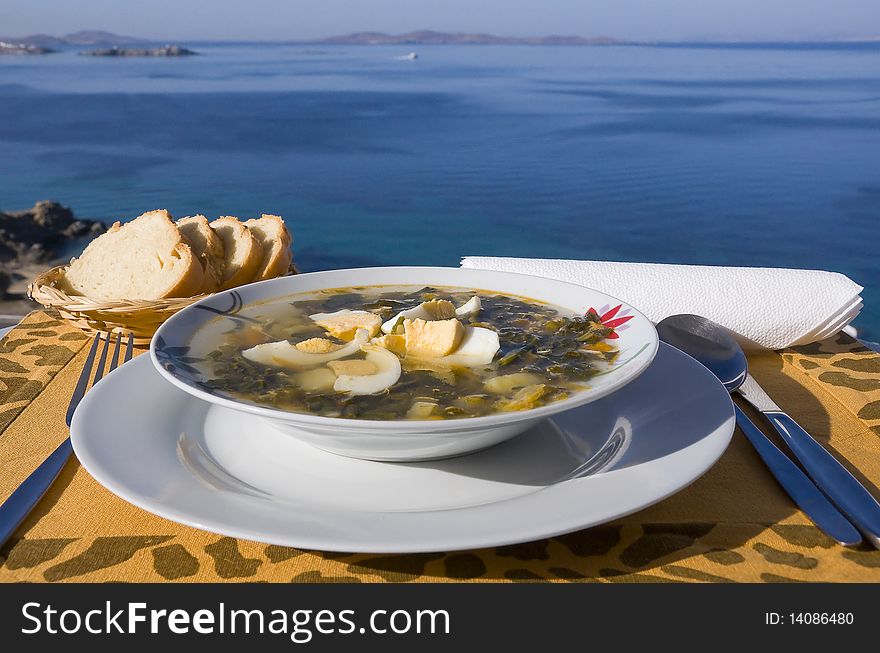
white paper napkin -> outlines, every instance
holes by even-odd
[[[776,349],[820,340],[834,334],[852,321],[862,308],[860,293],[863,288],[842,274],[817,270],[707,266],[470,256],[462,259],[462,267],[523,273],[576,283],[601,291],[630,304],[655,322],[673,314],[690,313],[701,315],[727,327],[741,336],[744,345]]]

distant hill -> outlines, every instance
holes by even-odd
[[[529,37],[511,37],[477,33],[452,33],[427,30],[421,30],[395,35],[380,32],[360,32],[344,35],[339,35],[313,41],[309,43],[331,45],[447,45],[451,44],[460,45],[464,44],[477,45],[612,45],[629,43],[623,40],[604,36],[587,38],[578,36],[556,35]]]
[[[3,41],[25,44],[39,47],[52,48],[67,46],[101,46],[106,47],[149,43],[149,41],[141,38],[115,34],[110,32],[95,30],[84,30],[58,37],[45,34],[34,34],[23,37],[8,37],[0,38]]]
[[[63,37],[66,42],[72,45],[124,45],[148,43],[146,39],[124,35],[120,35],[109,32],[97,30],[84,30],[72,33]]]

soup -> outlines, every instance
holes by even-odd
[[[285,298],[249,307],[234,315],[215,318],[193,338],[191,360],[207,380],[201,384],[210,390],[269,407],[323,416],[375,420],[430,420],[466,418],[534,408],[563,399],[587,388],[590,379],[613,365],[619,351],[607,341],[614,331],[603,325],[595,311],[581,316],[531,299],[486,291],[444,287],[375,286],[334,289]]]

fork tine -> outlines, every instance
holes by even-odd
[[[118,366],[122,337],[122,333],[118,332],[111,360],[109,371],[112,372]]]
[[[66,417],[66,421],[69,427],[74,410],[84,395],[87,387],[90,374],[93,366],[98,344],[100,340],[100,334],[96,334],[82,371],[72,396],[68,409]]]
[[[127,362],[131,360],[133,356],[133,351],[134,337],[133,333],[129,333],[127,342],[125,355],[124,362]]]
[[[95,370],[95,373],[93,379],[93,384],[98,382],[103,376],[105,366],[110,344],[110,334],[108,333],[104,343],[98,364]]]

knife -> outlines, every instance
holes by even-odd
[[[775,403],[750,374],[737,391],[749,404],[762,413],[779,433],[783,440],[816,484],[876,548],[880,548],[880,504],[872,495],[837,459],[811,436]]]

